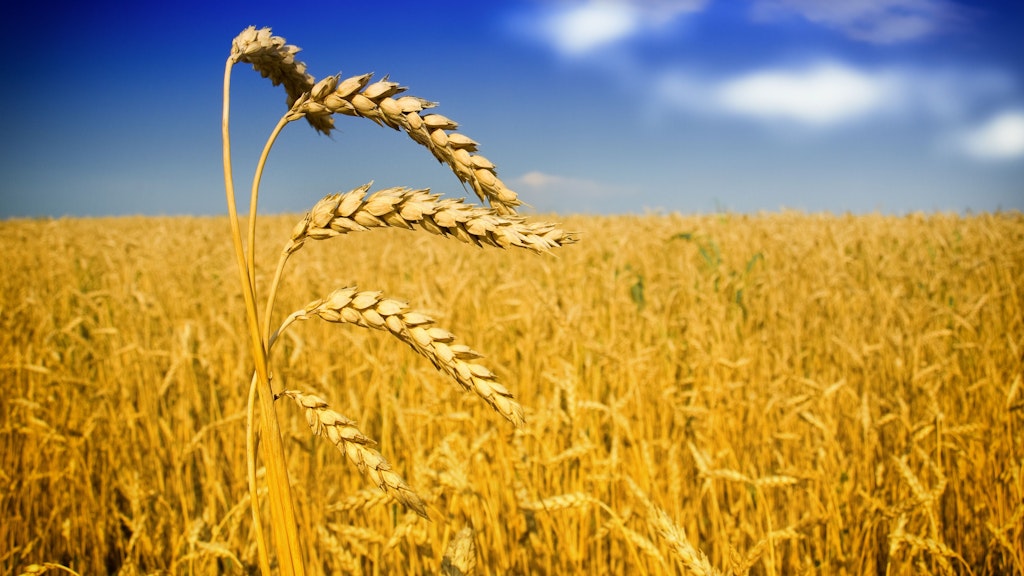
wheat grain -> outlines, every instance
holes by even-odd
[[[690,543],[683,528],[674,523],[662,509],[652,506],[648,519],[652,522],[659,537],[668,545],[675,556],[686,568],[695,574],[702,575],[715,575],[721,573],[713,567],[705,554]]]
[[[770,475],[754,480],[753,485],[759,488],[773,488],[789,486],[799,483],[799,479],[791,476],[783,475]]]
[[[466,204],[461,200],[445,199],[424,189],[387,188],[366,196],[370,183],[342,194],[333,194],[321,199],[293,230],[291,239],[284,249],[285,254],[291,254],[300,248],[307,239],[327,239],[355,231],[363,231],[379,227],[416,228],[479,246],[486,245],[504,248],[513,247],[528,249],[538,253],[546,252],[553,248],[576,242],[577,235],[563,230],[550,223],[527,223],[523,218],[498,214],[495,210]]]
[[[898,542],[907,544],[914,553],[927,552],[930,558],[936,561],[945,572],[950,574],[955,573],[949,561],[950,558],[957,560],[966,565],[960,554],[953,550],[943,543],[931,538],[923,538],[913,534],[904,532],[894,537]]]
[[[672,521],[666,512],[654,504],[633,479],[625,476],[627,486],[637,499],[643,504],[647,511],[647,519],[653,526],[657,534],[665,543],[669,545],[675,557],[692,573],[703,576],[714,575],[720,575],[719,571],[713,567],[705,554],[690,543],[683,528]],[[696,448],[690,443],[690,450],[697,456]]]
[[[279,397],[288,397],[294,400],[305,412],[309,426],[315,435],[326,437],[354,463],[358,469],[376,483],[379,488],[407,506],[421,516],[427,518],[425,506],[422,500],[391,467],[381,454],[372,447],[375,443],[360,432],[355,423],[331,409],[323,399],[294,390],[289,390],[279,393]]]
[[[386,551],[392,549],[400,545],[403,540],[414,538],[422,534],[421,517],[415,514],[406,513],[396,527],[394,531],[385,546]]]
[[[382,545],[386,543],[388,539],[376,531],[371,529],[345,524],[331,523],[326,526],[332,533],[342,538],[346,544],[346,548],[358,556],[370,556],[370,545],[374,544],[378,545]]]
[[[369,490],[361,490],[344,498],[340,501],[329,506],[328,510],[334,512],[365,512],[379,505],[390,502],[394,499],[389,493],[371,489]]]
[[[345,547],[341,545],[334,533],[323,526],[317,526],[316,531],[319,539],[328,549],[329,553],[328,557],[333,561],[331,564],[338,563],[345,572],[351,574],[362,574],[361,566],[357,557]]]
[[[700,473],[701,476],[710,479],[717,479],[744,484],[753,484],[753,480],[748,476],[738,471],[730,469],[715,469]]]
[[[1022,388],[1022,384],[1024,384],[1024,377],[1019,372],[1014,378],[1009,388],[1006,393],[1005,403],[1005,407],[1008,411],[1012,410],[1016,407],[1017,409],[1021,408],[1023,404],[1015,401]]]
[[[572,376],[570,368],[566,366],[566,375],[562,378],[552,379],[560,393],[559,398],[559,405],[563,415],[562,418],[570,427],[574,425],[577,420],[578,409],[577,386],[576,379]]]
[[[476,546],[474,540],[475,532],[471,526],[467,526],[462,529],[452,538],[447,547],[441,563],[441,573],[447,576],[470,576],[475,573],[477,561],[476,554]]]
[[[289,109],[306,93],[314,89],[314,79],[306,70],[306,65],[294,57],[301,49],[287,44],[284,38],[272,35],[271,28],[257,29],[252,25],[241,32],[232,42],[230,58],[231,62],[243,62],[248,63],[265,78],[269,78],[274,85],[284,85],[288,98],[287,103]],[[333,127],[333,119],[329,116],[309,115],[307,121],[319,132],[329,134]]]
[[[293,121],[303,116],[319,132],[328,134],[334,129],[333,114],[339,114],[363,117],[395,129],[401,128],[416,142],[426,147],[440,161],[448,165],[459,179],[468,184],[481,200],[487,200],[499,214],[512,215],[521,203],[516,194],[497,176],[494,164],[484,156],[475,153],[478,143],[460,134],[449,134],[445,131],[457,130],[458,124],[439,114],[421,116],[421,112],[437,105],[422,98],[408,96],[392,98],[407,89],[386,78],[369,85],[372,74],[354,76],[339,82],[338,76],[329,76],[317,81],[306,71],[306,65],[294,57],[301,49],[287,43],[284,38],[272,35],[272,29],[249,26],[232,41],[231,61],[251,63],[254,69],[277,85],[283,84],[288,96],[289,113],[286,118]]]
[[[467,183],[480,199],[488,201],[499,214],[512,215],[520,204],[516,193],[507,187],[497,175],[495,167],[491,161],[475,152],[479,144],[468,137],[447,133],[458,128],[457,123],[440,114],[420,115],[423,110],[433,107],[435,103],[416,97],[392,98],[406,89],[386,79],[367,85],[372,75],[365,74],[340,80],[336,76],[323,79],[321,89],[310,93],[308,98],[295,102],[292,108],[295,117],[303,115],[308,117],[329,118],[331,114],[340,114],[367,118],[381,125],[403,130],[416,142],[424,146],[441,162],[447,164],[461,181]]]
[[[782,540],[794,540],[804,538],[794,528],[787,528],[782,530],[771,532],[765,537],[759,540],[757,544],[749,550],[745,556],[740,560],[737,554],[737,560],[731,567],[733,574],[740,575],[748,574],[750,570],[754,565],[775,542]]]
[[[447,488],[458,494],[467,494],[472,493],[473,489],[470,475],[463,464],[462,459],[457,456],[451,445],[451,435],[442,440],[429,457],[428,463],[436,472],[435,478],[440,487]]]
[[[578,460],[582,460],[584,456],[592,452],[596,449],[595,445],[584,440],[582,443],[574,445],[553,456],[545,459],[544,466],[555,466],[567,461]]]
[[[520,502],[519,507],[524,510],[533,511],[553,511],[576,508],[599,504],[598,500],[587,494],[578,492],[552,496],[538,500],[526,502]]]
[[[710,465],[707,456],[698,449],[693,442],[688,441],[687,446],[695,462],[699,473],[703,475],[708,473],[710,469]]]
[[[605,523],[605,528],[609,533],[613,530],[617,531],[621,534],[632,544],[638,548],[641,552],[657,561],[663,571],[667,565],[663,556],[660,551],[651,540],[634,530],[625,525],[619,518],[614,517]]]
[[[65,572],[74,576],[79,576],[79,573],[70,568],[57,563],[46,562],[42,564],[32,564],[26,567],[20,576],[32,576],[41,575],[52,570]]]
[[[897,466],[899,472],[911,489],[917,504],[923,505],[930,510],[931,503],[933,499],[931,492],[925,488],[919,479],[910,468],[905,457],[893,458]]]
[[[348,323],[388,332],[409,345],[415,351],[429,360],[439,370],[449,375],[466,390],[472,390],[500,414],[516,426],[522,426],[524,422],[523,408],[514,400],[508,389],[498,382],[495,375],[485,367],[469,361],[482,357],[466,345],[454,343],[455,336],[446,330],[433,326],[434,320],[422,314],[410,311],[406,303],[382,297],[380,292],[365,291],[359,292],[354,286],[333,291],[327,298],[310,303],[302,310],[291,315],[278,332],[282,331],[293,321],[318,317],[329,322]]]

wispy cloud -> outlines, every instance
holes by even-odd
[[[900,82],[890,74],[868,72],[836,63],[824,63],[797,70],[769,69],[746,74],[726,81],[713,90],[713,96],[722,110],[732,114],[767,120],[782,120],[815,127],[824,127],[842,123],[884,110],[899,99],[901,89]]]
[[[963,18],[962,11],[954,3],[942,0],[757,0],[752,13],[756,21],[775,21],[793,15],[802,17],[810,22],[838,30],[850,38],[876,44],[892,44],[918,40],[947,31],[958,25]]]
[[[869,70],[836,61],[821,61],[813,64],[789,67],[782,66],[759,68],[732,76],[708,78],[676,70],[663,73],[657,83],[654,106],[695,114],[729,116],[773,123],[777,125],[817,129],[827,129],[898,109],[907,100],[909,81],[900,73],[889,70]]]
[[[1020,90],[1017,80],[998,68],[924,65],[908,60],[871,65],[857,62],[855,51],[848,55],[807,52],[799,60],[783,61],[781,56],[751,52],[744,68],[737,60],[716,71],[695,52],[681,52],[674,63],[670,57],[648,62],[634,41],[659,31],[678,31],[677,23],[684,19],[702,25],[694,16],[716,5],[707,0],[569,0],[548,4],[531,14],[531,24],[523,29],[558,54],[604,68],[621,89],[644,98],[644,109],[662,118],[666,113],[708,119],[731,119],[767,125],[776,130],[810,131],[824,136],[837,129],[874,122],[878,126],[907,128],[932,141],[978,160],[1019,157],[1020,112],[1000,113],[964,132],[962,127],[1000,109],[1020,110]],[[949,0],[752,0],[751,19],[768,25],[797,17],[866,43],[891,45],[927,39],[969,25],[970,10]],[[577,190],[587,188],[581,183],[537,173],[525,175],[522,185]],[[633,88],[641,81],[648,88],[638,92]]]
[[[585,0],[559,4],[544,13],[534,33],[562,54],[568,56],[581,56],[601,48],[627,40],[647,31],[663,27],[682,15],[700,11],[708,0],[649,0],[642,2],[632,2],[624,0]]]
[[[769,123],[776,127],[787,127],[825,131],[853,124],[883,119],[902,122],[922,121],[938,132],[948,131],[983,111],[1018,99],[1015,83],[1003,74],[989,70],[967,70],[959,68],[926,69],[902,65],[879,67],[861,66],[835,59],[830,59],[804,64],[760,67],[733,75],[707,76],[678,69],[662,72],[658,77],[651,104],[654,109],[711,117],[731,117]]]
[[[1024,158],[1024,110],[1010,110],[998,113],[979,125],[963,133],[959,140],[960,148],[962,152],[973,158],[984,161],[1004,161]]]

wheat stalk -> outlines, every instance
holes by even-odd
[[[301,73],[293,58],[294,50],[284,47],[284,41],[271,38],[269,31],[253,34],[247,28],[233,44],[231,53],[225,64],[222,105],[222,155],[225,183],[225,192],[232,240],[245,308],[251,355],[255,364],[248,408],[247,447],[253,524],[261,525],[261,518],[253,471],[255,466],[253,415],[255,411],[253,397],[258,396],[261,424],[264,433],[263,454],[266,465],[272,526],[278,537],[274,539],[281,571],[286,576],[303,576],[305,572],[298,536],[295,510],[286,465],[286,459],[271,386],[266,339],[262,334],[260,318],[256,302],[255,277],[255,260],[251,252],[247,255],[242,242],[241,228],[236,207],[229,125],[230,111],[230,84],[232,67],[247,53],[250,57],[260,54],[275,54],[265,59],[255,58],[257,62],[273,62],[274,66],[263,65],[269,76],[288,78],[294,83]],[[259,176],[270,145],[269,141],[257,168],[252,187],[249,249],[253,251],[256,204]],[[270,573],[269,551],[261,527],[253,530],[257,541],[260,569],[265,576]]]

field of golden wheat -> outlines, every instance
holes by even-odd
[[[379,491],[328,441],[311,435],[303,411],[287,398],[278,399],[305,563],[311,573],[394,574],[461,573],[442,559],[453,541],[472,557],[476,574],[1024,574],[1024,217],[1018,213],[987,215],[839,216],[776,213],[756,215],[574,217],[561,220],[582,239],[552,255],[467,247],[450,239],[381,229],[311,244],[294,257],[277,305],[280,317],[346,285],[402,299],[477,350],[525,409],[526,425],[519,430],[386,332],[309,320],[291,328],[272,352],[274,386],[316,394],[353,420],[428,505],[427,521]],[[0,286],[0,574],[246,574],[258,571],[244,455],[246,396],[252,369],[226,218],[127,218],[1,222],[0,239],[5,261]],[[261,218],[258,250],[275,258],[297,218]]]

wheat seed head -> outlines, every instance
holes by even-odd
[[[461,181],[469,185],[482,201],[486,200],[499,214],[512,215],[521,204],[516,193],[507,187],[497,174],[495,165],[484,156],[476,154],[478,143],[468,137],[452,132],[458,128],[458,123],[440,114],[422,114],[437,104],[415,96],[397,96],[407,88],[385,78],[370,84],[372,74],[363,74],[340,80],[336,77],[324,78],[309,95],[307,99],[297,103],[293,108],[297,113],[319,118],[329,118],[332,113],[368,118],[380,125],[403,130],[416,142],[424,146],[441,162],[447,164]]]
[[[278,396],[292,398],[305,412],[308,424],[315,435],[326,437],[356,465],[358,469],[376,483],[380,489],[408,507],[422,517],[427,518],[426,509],[422,499],[392,468],[389,462],[373,447],[375,443],[364,435],[356,426],[355,422],[329,408],[327,402],[315,395],[305,394],[296,390],[286,390]]]
[[[470,205],[459,199],[443,199],[425,189],[388,188],[367,195],[370,183],[341,194],[333,194],[321,199],[293,230],[291,241],[285,251],[291,253],[300,248],[306,239],[325,239],[356,231],[363,231],[379,227],[417,228],[479,246],[487,245],[505,248],[511,247],[524,248],[539,253],[577,241],[577,235],[546,222],[528,222],[520,217],[499,214],[495,209]]]
[[[306,70],[306,65],[294,57],[301,50],[296,46],[287,44],[284,38],[272,35],[271,28],[262,28],[258,30],[253,26],[248,26],[232,42],[230,61],[248,63],[264,77],[270,79],[273,85],[284,85],[288,97],[287,104],[289,108],[305,94],[314,88],[314,79]],[[306,120],[319,132],[329,134],[333,127],[333,119],[329,116],[309,115]]]
[[[387,76],[371,84],[372,74],[364,74],[341,79],[337,76],[328,76],[318,82],[307,72],[305,64],[295,58],[300,48],[287,44],[284,38],[273,35],[271,29],[249,26],[232,41],[231,62],[246,62],[275,85],[284,85],[288,96],[289,121],[304,116],[317,131],[328,135],[334,127],[333,113],[367,118],[380,125],[403,130],[416,142],[424,146],[441,162],[447,164],[461,181],[467,184],[482,201],[488,201],[499,214],[512,215],[521,203],[516,193],[507,187],[497,175],[496,166],[485,157],[475,153],[479,144],[470,138],[452,131],[458,129],[458,123],[440,114],[422,114],[437,104],[416,96],[398,96],[408,88],[389,80]]]
[[[472,361],[482,356],[464,344],[454,343],[455,335],[434,325],[434,320],[420,313],[411,311],[406,303],[388,298],[375,291],[358,291],[354,286],[337,290],[326,298],[311,303],[293,317],[297,319],[306,319],[316,316],[329,322],[348,323],[389,332],[426,358],[439,370],[447,374],[465,389],[473,391],[500,414],[518,427],[524,424],[523,409],[489,369]]]

